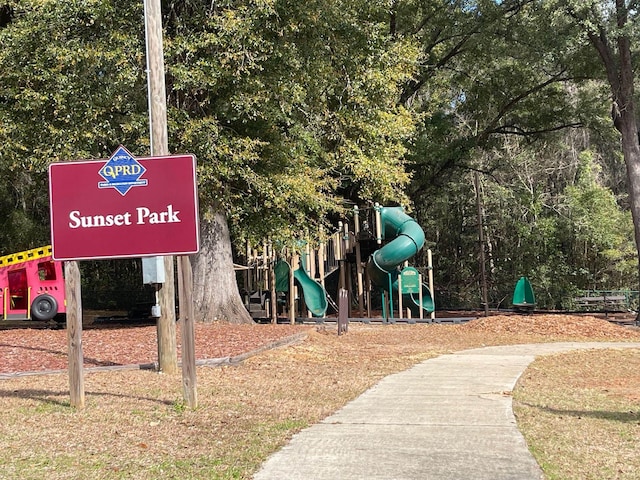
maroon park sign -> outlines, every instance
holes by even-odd
[[[49,171],[50,206],[53,256],[55,260],[104,259],[163,255],[186,255],[199,252],[199,229],[195,156],[189,155],[135,158],[122,145],[109,159],[50,164]]]

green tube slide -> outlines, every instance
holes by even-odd
[[[395,283],[398,275],[397,268],[417,253],[423,247],[425,239],[424,232],[415,220],[405,213],[402,207],[381,207],[380,212],[383,239],[395,237],[387,244],[373,253],[367,267],[367,272],[372,282],[381,289],[389,290],[389,275],[391,275],[391,284]]]
[[[391,284],[391,290],[396,294],[398,290],[398,267],[413,256],[423,247],[425,239],[424,231],[414,219],[406,214],[401,207],[381,207],[380,212],[383,239],[393,238],[390,242],[374,252],[367,266],[367,272],[371,280],[377,287],[388,291]],[[422,303],[417,293],[403,293],[403,305],[410,308],[417,317],[421,308],[429,313],[434,311],[434,303],[432,295],[427,285],[422,284]]]
[[[327,293],[320,283],[309,277],[303,265],[294,271],[294,277],[302,289],[305,303],[308,309],[314,317],[325,317],[328,306]],[[289,264],[283,260],[279,260],[276,264],[274,269],[276,276],[276,291],[285,292],[289,290],[288,276],[291,268]]]

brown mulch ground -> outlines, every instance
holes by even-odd
[[[564,315],[560,314],[548,315],[537,315],[505,316],[501,315],[480,318],[464,326],[468,331],[493,333],[497,335],[508,334],[531,335],[535,336],[540,335],[554,337],[579,337],[592,338],[600,340],[613,339],[637,339],[640,332],[637,328],[627,328],[598,317],[587,315]]]
[[[537,337],[549,337],[549,342],[569,337],[593,338],[598,340],[617,339],[640,340],[640,329],[623,327],[593,316],[558,315],[496,315],[445,327],[458,334],[483,335],[517,335]],[[22,372],[41,372],[67,369],[67,334],[65,330],[34,329],[0,330],[0,374],[6,375]],[[270,324],[264,325],[232,325],[224,323],[196,324],[196,359],[201,360],[232,357],[254,351],[315,328],[309,325]],[[82,339],[85,367],[99,367],[129,365],[152,364],[157,361],[157,339],[155,326],[89,329],[83,330]],[[178,328],[177,342],[180,353],[180,333]]]
[[[67,345],[67,330],[33,329],[0,330],[0,374],[57,370],[66,369],[68,364]],[[86,329],[81,333],[85,367],[97,367],[127,365],[150,364],[157,361],[157,335],[155,326]],[[219,323],[196,324],[196,356],[197,360],[232,357],[258,349],[311,328],[307,326],[285,325],[231,325]],[[178,354],[180,353],[180,332],[178,328],[177,336]]]

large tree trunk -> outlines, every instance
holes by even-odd
[[[230,236],[226,219],[223,213],[210,210],[201,219],[200,230],[201,234],[200,245],[200,252],[193,257],[193,278],[194,314],[196,321],[210,322],[217,320],[223,320],[232,323],[254,323],[243,304],[238,288],[234,270]]]
[[[627,171],[629,200],[634,226],[636,247],[639,253],[638,273],[640,281],[640,144],[638,124],[635,112],[634,93],[634,75],[631,44],[630,38],[626,35],[620,34],[614,39],[618,50],[611,48],[612,40],[605,37],[604,30],[602,27],[598,32],[592,30],[588,32],[589,39],[597,51],[605,68],[612,95],[613,104],[612,116],[615,127],[620,132],[623,155]],[[628,26],[630,9],[626,6],[624,0],[615,0],[617,27],[623,29]],[[640,322],[640,312],[639,311],[635,322]]]
[[[639,253],[638,259],[639,277],[640,281],[640,143],[638,125],[635,111],[634,94],[634,77],[630,41],[626,36],[620,36],[617,40],[619,53],[618,82],[611,82],[614,101],[613,117],[615,126],[620,133],[624,160],[626,165],[631,209],[634,227],[636,247]],[[627,24],[626,9],[620,8],[624,5],[620,0],[616,2],[618,10],[618,21],[621,28]],[[640,322],[640,313],[639,311],[635,322]],[[605,63],[608,72],[614,69]]]
[[[636,246],[639,253],[639,262],[638,264],[640,280],[640,143],[638,139],[638,131],[632,107],[631,114],[622,115],[618,120],[617,125],[621,135],[623,154],[627,170],[628,184],[628,188],[630,199],[630,204],[634,228]],[[636,318],[636,323],[640,323],[640,310]]]

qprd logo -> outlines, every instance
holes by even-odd
[[[121,145],[99,171],[100,176],[106,181],[98,183],[98,187],[102,189],[107,188],[115,188],[123,197],[133,186],[147,186],[147,179],[139,179],[147,170]]]

